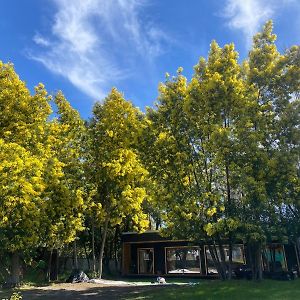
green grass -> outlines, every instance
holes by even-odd
[[[230,281],[232,282],[212,281],[201,281],[196,285],[192,285],[181,287],[167,287],[163,289],[154,289],[153,291],[126,298],[126,300],[148,300],[152,299],[159,300],[170,300],[174,299],[187,300],[199,299],[212,300],[228,299],[233,300],[245,300],[252,299],[257,300],[261,299],[266,300],[277,300],[296,299],[300,299],[300,279],[292,281],[284,281],[264,280],[261,282],[256,282],[240,280]]]
[[[125,300],[170,300],[174,299],[183,300],[199,300],[203,299],[208,300],[220,300],[224,299],[235,300],[260,300],[285,300],[289,299],[293,300],[300,299],[300,279],[292,281],[286,281],[264,280],[261,282],[255,282],[243,280],[234,280],[230,282],[224,282],[217,280],[211,280],[183,279],[167,278],[167,283],[192,283],[187,285],[159,286],[147,287],[147,289],[140,289],[133,293],[128,293],[125,298],[121,298]],[[19,291],[22,293],[26,290],[30,290],[34,287],[24,286],[20,289],[17,289],[0,291],[0,299],[7,298],[15,291]],[[139,282],[149,282],[149,279],[141,280],[135,280]],[[91,284],[92,290],[94,288]]]

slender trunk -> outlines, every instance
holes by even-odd
[[[161,222],[159,218],[158,217],[155,221],[155,230],[159,230],[159,229]]]
[[[229,176],[230,176],[229,171],[229,167],[227,163],[226,164],[225,170],[226,176],[227,196],[228,212],[228,217],[231,218],[232,218],[232,207],[231,190]],[[228,279],[230,280],[232,277],[232,246],[233,242],[232,233],[230,230],[229,235],[229,256],[228,275]]]
[[[257,256],[258,258],[257,252],[258,252],[257,248],[258,248],[256,244],[253,244],[253,246],[251,248],[253,260],[252,273],[253,271],[253,280],[257,280],[258,278],[258,271]]]
[[[226,260],[225,252],[222,241],[219,235],[217,239],[217,240],[219,248],[220,256],[220,262],[222,269],[224,276],[223,274],[224,279],[227,279],[228,275],[227,277],[227,273]]]
[[[271,246],[272,260],[272,270],[270,271],[275,272],[276,259],[275,248],[272,244]]]
[[[54,280],[58,281],[59,269],[59,249],[56,249],[56,264],[55,271]]]
[[[66,257],[64,257],[63,260],[63,270],[61,271],[65,272],[68,260],[70,260]]]
[[[152,230],[152,225],[150,213],[148,215],[148,220],[149,224],[148,229],[151,230]]]
[[[253,278],[254,274],[254,264],[252,252],[252,248],[249,242],[248,241],[246,250],[248,255],[248,256],[251,269],[252,273],[252,279],[255,279]]]
[[[253,261],[252,262],[252,279],[255,280],[262,280],[262,266],[261,253],[262,247],[261,243],[256,243],[252,245],[251,249],[250,249]]]
[[[77,271],[78,269],[78,263],[77,248],[77,243],[75,238],[74,243],[74,266]]]
[[[115,268],[117,272],[119,271],[118,268],[118,242],[119,226],[118,224],[115,229],[114,244],[114,254]]]
[[[229,259],[228,274],[228,279],[231,280],[232,278],[232,253],[233,245],[232,240],[232,236],[230,233],[229,240]]]
[[[298,269],[299,274],[300,272],[300,262],[299,264],[300,258],[300,254],[299,256],[300,252],[300,238],[297,238],[296,241],[296,248],[295,246],[296,254]]]
[[[48,262],[48,265],[46,277],[47,281],[50,282],[51,278],[51,271],[52,259],[53,249],[51,248],[50,250]]]
[[[11,267],[12,265],[11,274],[11,283],[12,287],[15,287],[20,285],[20,269],[19,254],[18,252],[14,252],[13,251],[11,260],[12,258]]]
[[[90,270],[90,261],[88,253],[87,254],[86,242],[84,242],[84,249],[87,261],[88,265],[88,270]]]
[[[215,242],[213,245],[209,245],[208,247],[213,261],[220,277],[223,281],[224,280],[226,279],[226,275],[218,254],[217,248],[215,244]]]
[[[100,280],[102,278],[103,264],[103,258],[104,250],[106,239],[108,228],[109,219],[107,216],[106,218],[103,233],[101,244],[99,259],[99,276]]]
[[[261,244],[259,244],[257,254],[257,278],[260,282],[262,279],[262,268],[261,251],[262,249]]]
[[[95,232],[94,219],[92,222],[92,261],[93,271],[95,274],[96,270],[96,265],[95,250]]]

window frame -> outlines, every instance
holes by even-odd
[[[207,255],[207,249],[209,252],[209,247],[208,245],[204,245],[204,249],[205,263],[205,267],[206,275],[209,275],[208,271],[208,267],[207,260],[208,262]],[[234,247],[235,246],[240,246],[242,250],[243,264],[246,264],[245,249],[245,245],[243,244],[235,244],[231,245]],[[229,245],[227,244],[225,244],[221,246],[226,247],[230,248],[229,247]],[[219,247],[217,244],[216,247]],[[215,275],[219,275],[218,273]]]
[[[170,247],[165,247],[165,274],[170,275],[176,275],[174,276],[183,275],[187,275],[190,273],[176,273],[172,274],[168,273],[167,262],[168,262],[167,257],[167,253],[168,249],[182,249],[186,248],[191,249],[195,249],[199,251],[199,273],[191,273],[191,275],[200,275],[202,274],[201,255],[201,247],[199,246],[168,246]]]
[[[142,248],[137,248],[137,270],[139,275],[144,275],[155,274],[155,255],[154,248],[148,247],[149,248],[144,247]],[[139,252],[142,250],[148,250],[152,251],[153,257],[153,268],[152,273],[141,273],[140,270],[140,259]]]

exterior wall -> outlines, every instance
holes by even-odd
[[[142,234],[132,233],[126,234],[122,236],[122,249],[123,247],[122,256],[122,274],[126,276],[134,275],[137,276],[157,276],[159,275],[183,277],[181,276],[206,277],[218,277],[217,273],[211,272],[208,273],[208,259],[206,251],[207,247],[204,243],[196,245],[197,244],[184,240],[169,240],[171,239],[161,237],[157,232],[151,232]],[[167,274],[166,249],[177,247],[179,248],[184,247],[196,247],[200,249],[200,255],[199,259],[200,269],[200,273],[185,273]],[[139,262],[138,257],[138,249],[153,249],[154,257],[153,259],[154,271],[148,274],[139,274],[138,266]],[[290,244],[284,245],[277,243],[269,245],[280,245],[282,246],[286,269],[289,270],[295,269],[295,265],[299,271],[299,259],[295,246]],[[250,264],[249,254],[246,245],[240,244],[236,244],[236,246],[241,247],[243,256],[241,260],[232,265],[236,267],[242,264]]]
[[[138,249],[154,249],[154,275],[160,275],[165,274],[166,267],[165,254],[165,248],[167,247],[186,246],[190,244],[186,241],[168,241],[164,242],[163,241],[159,242],[127,242],[123,243],[123,267],[122,274],[127,275],[138,274]]]

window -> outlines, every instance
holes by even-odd
[[[264,270],[274,272],[279,272],[285,270],[287,270],[287,266],[286,262],[284,249],[283,245],[276,244],[272,244],[272,245],[265,246],[267,247],[262,251],[262,256],[263,266]]]
[[[233,265],[238,265],[243,264],[245,263],[244,256],[243,246],[241,245],[233,245],[232,250],[232,261]],[[206,260],[207,270],[207,274],[218,274],[216,267],[212,258],[209,250],[207,246],[206,249]],[[223,246],[225,257],[225,261],[229,263],[229,249],[228,245],[224,245],[226,246]],[[217,255],[220,261],[220,250],[218,246],[216,246],[217,251]]]
[[[166,248],[166,274],[197,274],[201,272],[200,263],[200,249],[197,247],[172,247]]]

